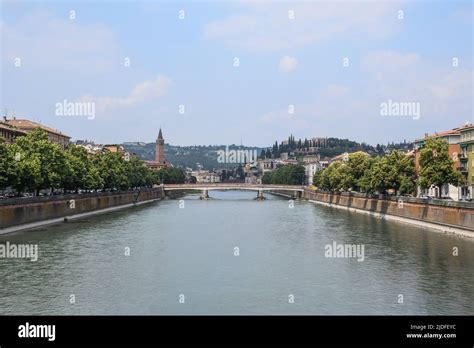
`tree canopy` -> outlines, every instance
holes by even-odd
[[[89,155],[84,148],[72,144],[64,151],[60,145],[49,141],[47,133],[40,129],[38,129],[18,138],[14,144],[7,144],[0,140],[0,190],[10,187],[14,188],[18,193],[29,191],[37,193],[43,189],[61,189],[65,191],[92,190],[104,190],[111,189],[122,190],[139,187],[150,187],[154,184],[159,183],[159,174],[150,169],[140,160],[133,156],[128,160],[118,153],[104,152]]]

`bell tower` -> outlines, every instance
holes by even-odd
[[[155,161],[159,163],[160,164],[166,164],[166,162],[164,150],[164,144],[165,142],[163,137],[161,128],[160,128],[158,136],[156,140],[156,148]]]

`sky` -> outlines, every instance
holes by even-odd
[[[426,133],[451,129],[473,121],[473,3],[469,1],[303,1],[80,1],[1,1],[0,34],[1,51],[0,104],[2,115],[31,119],[57,129],[76,139],[89,139],[97,143],[150,142],[155,140],[161,126],[166,142],[173,145],[240,144],[264,147],[287,138],[290,133],[297,138],[328,137],[346,138],[371,144],[418,139]],[[95,106],[93,114],[76,109],[70,114],[58,110],[58,104]],[[390,113],[381,112],[389,104]]]

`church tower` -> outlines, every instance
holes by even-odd
[[[160,164],[166,164],[165,154],[164,149],[164,143],[165,145],[164,139],[162,135],[162,132],[161,127],[159,131],[158,137],[156,140],[156,148],[155,161],[159,163]]]

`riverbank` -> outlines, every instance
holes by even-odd
[[[113,192],[101,192],[77,195],[79,194],[45,197],[35,197],[24,199],[17,199],[0,202],[0,234],[6,234],[15,232],[68,221],[93,215],[105,213],[153,202],[164,198],[164,194],[162,188],[137,191]]]
[[[313,203],[330,207],[347,210],[354,212],[367,214],[382,219],[401,222],[435,230],[441,232],[455,234],[470,238],[474,238],[474,205],[469,203],[449,202],[426,202],[420,199],[407,197],[377,198],[355,193],[334,193],[318,191],[305,190],[302,197]]]

